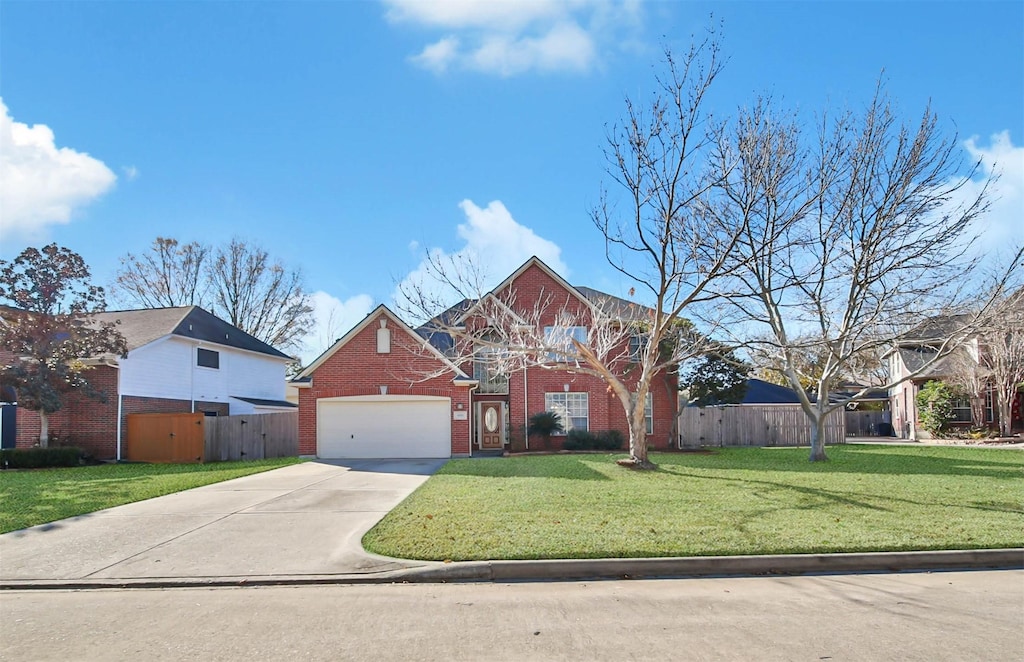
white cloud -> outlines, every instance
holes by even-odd
[[[383,0],[388,8],[386,15],[391,23],[411,25],[428,30],[440,30],[446,33],[442,38],[424,47],[420,53],[410,58],[413,63],[439,75],[451,69],[471,70],[508,77],[534,70],[545,72],[587,72],[599,61],[600,53],[615,44],[626,45],[635,41],[633,34],[640,25],[640,4],[634,0],[542,0],[483,2],[476,0],[443,0],[431,2],[416,0]]]
[[[139,172],[136,166],[123,166],[122,170],[129,181],[135,180],[139,176]]]
[[[981,161],[980,172],[974,180],[968,182],[955,195],[954,203],[964,203],[974,199],[981,191],[986,180],[995,173],[999,178],[989,187],[990,209],[979,221],[978,229],[980,233],[977,249],[984,255],[992,256],[1001,254],[1024,243],[1024,146],[1014,146],[1008,130],[990,136],[988,146],[980,145],[978,136],[973,136],[964,142],[964,147],[973,161]]]
[[[67,147],[57,148],[53,131],[45,125],[37,124],[32,126],[16,121],[9,115],[7,108],[0,99],[0,228],[5,236],[19,235],[34,239],[41,236],[49,225],[69,223],[76,209],[88,204],[109,190],[117,179],[115,174],[102,162],[86,154]]]
[[[369,295],[363,294],[356,295],[343,301],[323,291],[317,291],[311,295],[312,307],[314,308],[315,324],[306,341],[300,356],[303,365],[308,365],[336,341],[361,321],[374,307],[373,299]]]
[[[518,223],[500,201],[493,201],[482,209],[468,199],[458,205],[465,215],[467,221],[457,226],[457,234],[463,245],[451,253],[438,248],[430,249],[417,268],[404,277],[393,294],[393,301],[397,312],[404,317],[413,318],[419,306],[410,304],[404,293],[413,290],[427,291],[429,297],[453,304],[463,296],[478,296],[494,287],[532,256],[536,256],[565,278],[570,271],[561,258],[561,249],[557,244],[538,235],[530,228]],[[468,290],[458,294],[439,283],[432,265],[447,265],[470,272]]]

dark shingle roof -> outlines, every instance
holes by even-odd
[[[103,312],[92,316],[99,322],[117,323],[117,330],[125,337],[129,350],[135,349],[167,335],[173,335],[217,344],[285,359],[292,358],[198,306]]]
[[[641,321],[650,319],[652,308],[584,286],[575,286],[575,289],[609,318],[622,321]]]
[[[755,378],[747,379],[747,390],[741,404],[800,404],[799,395],[792,389]]]
[[[236,396],[230,396],[236,399],[258,406],[269,406],[293,408],[298,408],[297,404],[285,400],[267,399],[255,398]]]

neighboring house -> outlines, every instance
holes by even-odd
[[[906,439],[928,438],[929,434],[920,427],[916,398],[921,387],[930,381],[949,381],[966,365],[972,365],[983,371],[980,367],[981,353],[985,350],[974,337],[950,353],[936,360],[937,349],[943,338],[947,338],[964,327],[964,316],[936,316],[904,335],[898,345],[882,358],[889,363],[890,378],[898,384],[891,389],[889,395],[892,420],[896,435]],[[965,395],[955,398],[952,426],[966,428],[972,426],[972,411],[970,399]],[[987,390],[983,406],[986,426],[995,426],[998,420],[993,393]],[[1012,428],[1021,428],[1022,399],[1018,393],[1012,408],[1013,415]]]
[[[456,457],[508,449],[513,435],[522,435],[531,415],[546,409],[560,414],[566,427],[595,431],[615,429],[627,434],[626,415],[618,399],[600,378],[568,370],[534,365],[506,375],[491,375],[483,364],[462,364],[452,352],[453,339],[426,326],[414,330],[382,304],[309,366],[291,383],[299,388],[300,454],[329,458],[385,457]],[[585,288],[573,287],[534,256],[488,294],[523,312],[545,302],[558,302],[542,309],[538,324],[551,326],[560,310],[570,309],[586,322],[597,306],[606,314],[613,310],[617,319],[636,319],[645,309],[630,302]],[[677,398],[677,381],[675,373],[657,375],[652,382],[648,421],[648,444],[659,449],[675,444],[672,434]],[[473,319],[475,301],[462,301],[444,314],[449,318]],[[477,318],[473,328],[484,330],[487,321]],[[586,325],[574,330],[581,339],[586,337]]]
[[[296,405],[285,400],[285,373],[290,357],[199,307],[184,307],[106,312],[92,315],[97,321],[118,323],[117,329],[125,337],[129,351],[126,357],[107,357],[92,360],[87,380],[107,397],[104,402],[73,394],[62,409],[50,416],[50,434],[86,449],[99,459],[121,459],[126,416],[135,413],[203,412],[209,415],[268,413],[295,410]],[[39,413],[19,408],[17,414],[17,447],[29,447],[38,442]],[[10,352],[0,349],[0,361],[6,362],[14,358]]]

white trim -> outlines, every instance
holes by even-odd
[[[325,398],[318,398],[316,403],[325,402],[386,402],[409,401],[451,401],[450,397],[441,396],[415,395],[404,394],[400,395],[392,395],[369,395],[347,396],[340,396]]]

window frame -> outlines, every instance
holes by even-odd
[[[589,392],[563,392],[545,392],[545,410],[556,414],[563,423],[563,431],[555,434],[562,436],[567,435],[572,429],[578,429],[589,432]],[[576,425],[572,419],[583,420],[583,426]],[[575,404],[576,408],[570,409],[570,400]]]
[[[588,326],[568,326],[552,325],[543,327],[545,345],[549,346],[558,345],[565,348],[565,353],[560,353],[556,350],[547,352],[547,361],[559,363],[569,363],[575,361],[574,357],[568,354],[571,346],[571,339],[575,339],[585,345],[588,341],[589,331]],[[564,335],[564,342],[557,343],[554,341],[563,339],[556,336],[556,334]]]
[[[214,370],[220,370],[220,351],[208,349],[207,348],[197,347],[196,356],[196,367]],[[201,362],[204,355],[205,352],[207,356],[212,356],[214,365],[206,365]]]

